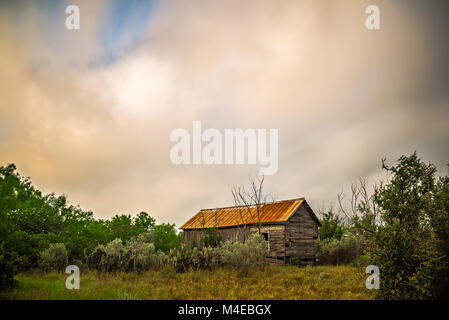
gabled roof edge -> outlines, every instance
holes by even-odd
[[[307,210],[312,218],[319,227],[322,225],[320,221],[310,206],[304,198],[303,200],[298,206],[287,219],[286,221],[290,220],[290,219],[303,204],[305,204]]]

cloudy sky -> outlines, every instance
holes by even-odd
[[[394,0],[320,1],[315,0],[297,1],[41,1],[1,1],[0,9],[0,166],[12,162],[43,191],[68,195],[70,201],[102,218],[122,213],[136,214],[144,209],[161,222],[183,223],[199,209],[233,204],[231,185],[246,185],[249,176],[258,174],[259,165],[174,165],[170,160],[170,150],[174,144],[168,139],[172,130],[183,127],[192,133],[192,121],[201,120],[204,129],[248,128],[279,129],[279,168],[277,174],[266,177],[266,190],[275,193],[278,200],[305,196],[314,209],[331,205],[339,192],[360,176],[375,180],[383,177],[380,167],[383,156],[391,161],[417,150],[423,160],[434,163],[443,173],[449,160],[449,40],[449,6],[443,1]],[[365,28],[365,8],[372,3],[380,7],[381,30],[370,31]],[[67,30],[65,7],[74,3],[80,7],[80,30]]]

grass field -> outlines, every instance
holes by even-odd
[[[346,266],[323,266],[299,268],[292,266],[270,266],[262,270],[254,271],[244,275],[235,270],[219,269],[212,271],[192,271],[184,273],[176,273],[173,269],[168,268],[157,271],[150,271],[140,274],[125,273],[109,274],[89,271],[81,272],[81,288],[77,290],[69,290],[65,288],[65,280],[68,275],[61,273],[30,273],[20,274],[16,276],[18,284],[14,289],[6,291],[0,293],[0,299],[123,299],[252,299],[373,299],[375,294],[365,288],[366,275],[363,268],[357,268]]]

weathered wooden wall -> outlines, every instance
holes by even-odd
[[[275,257],[284,257],[285,253],[284,241],[285,243],[284,228],[285,228],[283,224],[276,224],[272,225],[262,225],[260,229],[261,233],[267,232],[269,235],[269,241],[270,256]],[[247,234],[248,234],[260,231],[257,225],[252,225],[246,227],[246,232],[243,226],[238,227],[220,228],[216,228],[217,232],[221,235],[224,241],[229,240],[237,240],[242,241],[247,238]],[[203,230],[199,229],[192,230],[186,229],[188,230],[184,230],[184,243],[188,244],[192,242],[192,240],[198,243],[203,235],[205,234]]]
[[[272,225],[263,225],[260,230],[262,234],[263,233],[268,232],[268,241],[270,253],[270,257],[276,258],[285,256],[285,245],[284,247],[285,237],[284,232],[285,228],[284,224],[274,224]],[[250,232],[258,232],[258,227],[253,225]]]
[[[285,229],[285,234],[286,256],[290,257],[293,256],[298,256],[305,260],[310,259],[314,259],[316,254],[315,249],[318,233],[318,226],[310,214],[305,206],[300,206],[297,211],[286,224]]]

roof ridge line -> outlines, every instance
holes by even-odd
[[[222,207],[208,208],[200,209],[199,212],[204,211],[214,210],[223,209],[235,208],[242,207],[246,207],[246,205],[239,205],[237,206],[230,206]],[[305,200],[305,197],[300,197],[298,198],[286,199],[277,201],[261,203],[260,205],[270,204],[274,203],[278,203],[282,202],[291,201],[296,200],[294,201],[301,200]],[[256,204],[252,204],[248,207],[257,206]]]

